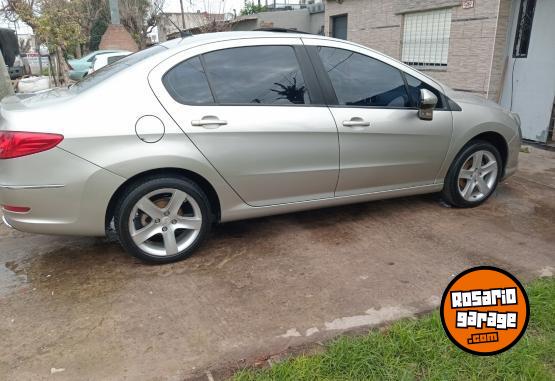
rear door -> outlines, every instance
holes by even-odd
[[[398,69],[400,64],[384,56],[352,44],[307,38],[303,40],[307,45],[321,81],[328,94],[330,107],[339,131],[340,153],[340,175],[335,196],[346,196],[424,186],[433,184],[449,147],[452,130],[452,117],[439,91],[422,81],[423,76],[415,72],[409,75]],[[419,88],[427,88],[437,94],[439,101],[431,121],[419,119],[416,105],[419,99]]]
[[[190,49],[168,59],[151,72],[149,79],[152,87],[166,109],[210,162],[243,199],[250,205],[259,206],[311,200],[333,197],[339,170],[339,153],[337,129],[333,117],[324,103],[308,57],[299,38],[264,38],[221,42]]]

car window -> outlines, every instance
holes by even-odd
[[[253,46],[226,49],[203,54],[206,71],[217,103],[230,104],[258,104],[281,105],[304,104],[310,103],[310,98],[293,46]]]
[[[92,62],[97,58],[95,57],[99,54],[96,53],[92,55],[87,61],[88,62]]]
[[[411,107],[411,101],[408,95],[402,75],[399,70],[376,59],[348,50],[325,47],[319,47],[318,51],[333,86],[340,105],[387,107]]]
[[[163,83],[170,94],[176,101],[186,104],[203,104],[214,103],[214,99],[210,90],[207,79],[198,55],[182,62],[175,66],[166,73],[163,78]]]
[[[89,75],[86,76],[74,85],[70,87],[70,92],[75,94],[86,90],[100,83],[106,79],[123,70],[145,59],[146,59],[168,49],[162,45],[155,45],[146,49],[129,55],[116,62],[112,65],[105,66]]]
[[[405,73],[405,76],[407,83],[410,95],[414,106],[418,106],[419,101],[420,97],[420,89],[426,89],[430,91],[435,94],[438,99],[438,103],[436,105],[435,109],[445,109],[443,99],[440,92],[431,86],[410,75]]]
[[[124,55],[115,55],[117,56],[113,56],[107,57],[107,64],[111,64],[124,57],[126,56]]]

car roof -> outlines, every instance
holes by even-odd
[[[101,54],[98,56],[104,57],[108,57],[116,55],[122,55],[126,54],[127,55],[132,54],[132,52],[124,50],[119,50],[121,51],[112,51]]]
[[[280,37],[299,38],[315,38],[333,40],[335,39],[319,35],[315,35],[304,33],[285,32],[263,31],[230,31],[226,32],[206,33],[173,39],[160,44],[170,49],[181,45],[192,44],[200,44],[223,41],[236,39],[259,38],[276,38]]]

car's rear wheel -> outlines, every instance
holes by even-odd
[[[502,160],[498,150],[490,143],[485,141],[477,140],[471,142],[461,150],[453,162],[448,172],[442,193],[444,199],[454,206],[461,207],[472,207],[480,205],[484,202],[492,195],[496,188],[501,174],[502,164]]]
[[[140,259],[151,262],[162,263],[172,262],[184,259],[189,256],[198,247],[209,231],[212,222],[208,199],[200,187],[187,179],[160,177],[154,177],[146,180],[138,186],[129,187],[120,199],[115,215],[115,227],[121,244],[130,253]]]

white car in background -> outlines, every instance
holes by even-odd
[[[97,55],[93,60],[91,67],[87,73],[90,74],[99,69],[115,62],[118,60],[131,54],[133,52],[127,51],[119,51],[115,52]]]

